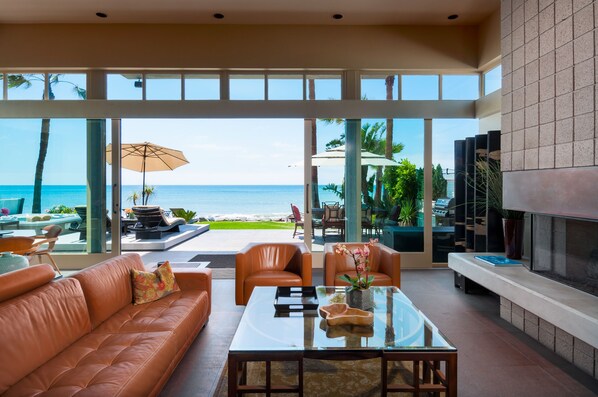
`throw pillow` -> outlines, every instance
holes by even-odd
[[[152,302],[168,295],[176,291],[180,290],[168,261],[152,272],[145,272],[132,269],[133,297],[135,305]]]

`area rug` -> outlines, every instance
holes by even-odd
[[[321,397],[352,396],[361,397],[380,396],[381,392],[380,380],[381,376],[381,359],[374,359],[351,361],[329,361],[309,359],[304,359],[304,395]],[[297,362],[272,362],[272,384],[297,385]],[[410,363],[389,362],[389,370],[388,379],[389,383],[412,383],[411,367]],[[249,384],[265,384],[265,364],[258,362],[247,363],[248,367],[247,377]],[[226,363],[214,396],[219,397],[226,397],[228,389],[227,365]],[[412,396],[412,393],[393,393],[392,396]],[[277,396],[295,396],[298,394],[282,393],[276,393]],[[258,394],[248,393],[244,396],[261,396]]]
[[[235,268],[235,254],[198,254],[189,260],[188,262],[210,262],[207,267],[212,269]]]

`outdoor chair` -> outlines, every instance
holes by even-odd
[[[312,286],[312,257],[310,251],[304,243],[251,243],[236,254],[235,299],[237,305],[246,305],[254,288],[258,286]]]
[[[345,221],[344,216],[344,206],[342,206],[337,203],[332,205],[324,204],[324,214],[322,220],[322,234],[324,241],[326,237],[326,229],[334,228],[338,230],[341,235],[341,238],[344,238]]]
[[[295,226],[293,234],[293,238],[295,237],[297,232],[297,228],[300,227],[304,230],[304,222],[302,218],[301,214],[298,208],[298,207],[293,204],[291,204],[291,208],[294,220]]]
[[[79,240],[86,240],[87,234],[87,206],[85,205],[74,206],[74,208],[77,214],[81,219],[80,223],[72,223],[68,230],[80,233]],[[106,231],[110,233],[111,227],[111,220],[108,214],[108,210],[106,210]]]
[[[372,234],[373,227],[372,216],[372,207],[368,205],[362,205],[361,214],[361,226],[367,236],[371,236]]]
[[[50,254],[54,248],[57,240],[63,229],[58,225],[49,225],[43,228],[45,233],[40,235],[35,235],[35,240],[30,251],[24,254],[29,258],[30,263],[33,257],[37,257],[41,264],[41,257],[45,255],[58,274],[62,275],[56,263]],[[43,247],[46,243],[48,247]]]
[[[9,215],[22,214],[24,205],[25,198],[10,198],[6,199],[0,199],[0,208],[4,208],[8,209],[9,213]]]
[[[375,246],[370,248],[370,255],[369,260],[370,270],[369,275],[374,276],[373,286],[395,286],[400,288],[400,253],[380,243],[376,243]],[[352,258],[335,253],[336,244],[330,243],[324,244],[324,284],[327,286],[348,286],[349,284],[339,279],[340,276],[347,274],[351,277],[356,277],[355,266]],[[363,247],[363,243],[344,243],[350,250]]]
[[[128,229],[136,232],[136,239],[158,239],[162,238],[163,233],[168,233],[179,232],[180,230],[179,226],[186,224],[185,220],[181,218],[168,218],[164,215],[164,211],[158,206],[133,206],[132,210],[138,222],[133,226]]]

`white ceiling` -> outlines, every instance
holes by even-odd
[[[103,0],[99,1],[71,0],[0,0],[0,23],[159,23],[202,24],[292,24],[315,25],[474,25],[478,24],[500,6],[500,0],[217,0]],[[214,18],[213,13],[222,13],[226,18],[219,20]],[[103,19],[96,16],[96,12],[106,13],[109,17]],[[345,17],[341,20],[333,19],[332,14],[341,14]],[[459,18],[451,21],[446,18],[452,14],[458,14]]]

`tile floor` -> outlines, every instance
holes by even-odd
[[[598,381],[567,362],[500,318],[498,297],[491,295],[467,295],[453,286],[453,273],[449,270],[402,270],[402,290],[444,333],[459,348],[459,396],[506,396],[546,397],[553,396],[598,396]],[[234,304],[234,280],[214,280],[212,313],[209,322],[196,339],[161,393],[161,397],[212,396],[217,386],[220,374],[225,364],[227,351],[244,308]],[[198,253],[223,252],[235,252],[251,241],[302,241],[302,237],[293,239],[291,231],[226,231],[213,230],[174,247],[165,252],[150,252],[140,253],[146,263],[168,259],[172,261],[187,261]],[[322,284],[322,270],[314,269],[314,284]]]

